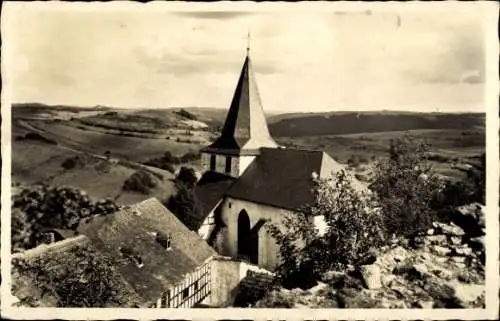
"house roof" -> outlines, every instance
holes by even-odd
[[[247,53],[238,81],[221,135],[214,143],[209,146],[202,149],[202,151],[215,153],[257,155],[260,147],[277,147],[276,143],[270,136],[262,106],[261,100],[253,72],[250,56]]]
[[[314,201],[313,184],[313,173],[323,178],[346,167],[334,160],[327,154],[321,151],[263,148],[260,155],[249,166],[239,179],[227,191],[226,196],[292,210],[297,210]],[[353,183],[360,188],[364,188],[356,179]]]
[[[192,272],[215,254],[214,250],[194,232],[191,231],[157,200],[153,198],[124,208],[117,213],[95,217],[81,223],[78,230],[89,238],[99,251],[108,256],[116,259],[116,269],[122,274],[124,278],[141,297],[148,301],[156,301],[167,288],[183,279],[186,274]],[[171,236],[171,250],[166,250],[156,239],[156,233],[163,233]],[[123,256],[121,249],[127,249],[141,258],[143,265],[141,268],[135,261]]]
[[[200,180],[197,183],[194,190],[195,196],[201,207],[200,215],[197,217],[196,228],[202,227],[201,226],[208,215],[217,205],[223,198],[225,193],[235,181],[235,178],[212,171],[209,171],[204,173]]]
[[[101,264],[107,264],[99,254],[97,250],[86,236],[82,235],[47,245],[41,245],[35,248],[19,253],[12,254],[12,274],[13,286],[12,284],[13,295],[21,301],[20,303],[27,302],[31,302],[42,307],[55,307],[59,305],[59,299],[53,283],[45,282],[43,286],[50,288],[44,291],[40,280],[31,270],[19,267],[28,264],[42,265],[42,268],[52,272],[55,277],[63,277],[62,273],[71,273],[72,271],[79,276],[85,277],[81,270],[81,260],[87,260],[81,256],[78,250],[85,250],[91,253],[95,253],[94,258]],[[120,307],[146,306],[145,303],[125,280],[122,275],[112,270],[105,281],[107,286],[112,287],[115,294],[112,298],[107,298],[114,302],[104,302],[104,307],[109,307],[116,306],[117,302],[121,302]],[[64,274],[64,277],[76,277],[70,275]]]

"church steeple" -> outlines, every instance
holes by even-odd
[[[273,148],[279,147],[270,135],[268,128],[254,74],[250,57],[249,34],[248,35],[247,53],[230,106],[220,137],[212,144],[202,149],[202,161],[204,165],[211,170],[225,173],[234,176],[239,176],[260,152],[262,147]]]
[[[250,49],[248,44],[247,49],[247,55],[242,68],[221,135],[214,143],[204,149],[207,152],[212,152],[235,155],[258,155],[260,147],[277,147],[276,143],[270,136],[255,78],[252,68],[252,64],[249,53]]]

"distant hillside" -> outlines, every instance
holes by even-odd
[[[373,112],[339,112],[317,113],[288,113],[282,114],[266,113],[271,134],[276,137],[301,137],[325,135],[339,135],[361,133],[400,131],[427,129],[447,129],[468,130],[478,128],[483,130],[485,125],[485,113],[422,113],[399,111],[375,111]],[[74,118],[98,119],[116,115],[117,120],[124,121],[125,115],[129,115],[134,119],[149,119],[153,123],[162,122],[166,124],[177,124],[185,119],[179,115],[179,111],[182,109],[196,116],[196,120],[205,123],[210,127],[215,128],[223,125],[227,112],[227,108],[189,107],[181,108],[141,108],[125,109],[101,106],[89,107],[64,106],[60,105],[52,106],[35,103],[28,104],[13,104],[13,116],[21,118],[41,118],[46,119],[61,118],[65,119]]]
[[[322,113],[286,114],[270,117],[269,122],[270,131],[273,136],[280,137],[286,136],[293,137],[327,135],[339,135],[359,133],[402,131],[421,129],[448,129],[467,130],[479,127],[484,129],[485,123],[485,114],[475,113],[452,114],[438,113],[379,112],[341,112],[337,113]]]

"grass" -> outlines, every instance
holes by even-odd
[[[175,187],[171,179],[172,175],[165,171],[158,170],[164,177],[160,184],[147,195],[131,192],[122,191],[122,187],[126,179],[132,175],[136,170],[117,164],[102,165],[103,160],[96,159],[82,168],[66,171],[60,166],[67,158],[77,156],[79,153],[58,146],[35,142],[22,141],[13,143],[12,150],[12,181],[21,185],[29,185],[41,183],[46,183],[52,186],[72,186],[85,190],[93,200],[109,197],[115,199],[118,204],[123,205],[133,204],[151,197],[155,197],[161,200],[165,199],[176,191]]]
[[[156,138],[146,138],[109,134],[96,131],[86,130],[58,123],[36,122],[35,126],[57,137],[65,143],[73,146],[81,150],[99,154],[103,154],[107,151],[111,152],[112,157],[119,157],[138,162],[163,155],[166,151],[170,151],[176,155],[184,154],[190,151],[195,151],[202,147],[191,143],[178,142],[175,140],[171,140]]]
[[[152,196],[166,198],[176,190],[169,179],[173,175],[163,170],[150,168],[164,178],[159,186],[148,195],[122,191],[123,182],[137,170],[123,163],[106,165],[107,171],[100,170],[97,164],[70,171],[64,171],[61,165],[65,159],[77,155],[79,151],[103,155],[109,150],[111,158],[141,163],[153,158],[159,158],[168,150],[175,156],[197,151],[209,143],[212,134],[205,130],[187,129],[182,117],[176,113],[177,109],[146,109],[142,110],[96,109],[87,109],[77,110],[65,108],[48,109],[34,106],[33,110],[21,108],[13,108],[12,178],[15,183],[32,184],[42,182],[59,185],[70,185],[84,189],[94,198],[112,197],[122,204],[130,204]],[[278,143],[293,148],[323,150],[342,163],[346,163],[355,156],[363,164],[375,157],[385,156],[391,140],[406,133],[402,131],[383,132],[295,137],[276,137]],[[452,168],[453,163],[468,162],[478,162],[472,158],[485,151],[484,127],[471,127],[471,129],[442,129],[410,130],[411,134],[427,141],[432,145],[432,152],[437,155],[432,163],[438,173],[455,178],[463,177],[462,171]],[[209,124],[222,122],[226,111],[222,109],[185,108],[190,112],[194,113],[199,120]],[[36,132],[60,144],[53,145],[31,140],[15,140],[15,137],[24,136],[30,132]],[[200,169],[200,161],[195,161],[188,165]],[[54,121],[62,112],[73,117],[61,117]],[[45,115],[53,115],[45,119],[40,119]]]
[[[402,136],[405,132],[400,131],[398,132],[360,133],[356,134],[338,135],[311,136],[305,137],[283,137],[277,138],[278,143],[282,144],[291,148],[320,149],[326,152],[339,162],[344,163],[348,163],[349,159],[355,156],[362,160],[368,161],[374,157],[386,156],[390,144],[390,140]],[[469,131],[457,130],[411,130],[411,134],[430,143],[432,152],[443,157],[447,161],[443,162],[430,162],[436,169],[438,173],[455,178],[463,177],[463,173],[451,167],[454,162],[476,162],[472,158],[481,154],[485,149],[485,142],[484,131],[478,130]]]

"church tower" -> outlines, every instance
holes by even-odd
[[[232,100],[221,134],[215,142],[201,150],[203,166],[208,170],[214,171],[235,177],[239,177],[250,164],[260,153],[260,148],[264,147],[273,148],[278,148],[277,144],[270,136],[262,106],[260,97],[254,75],[248,47],[247,48],[247,53]]]

